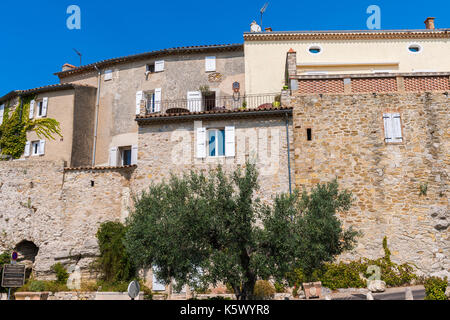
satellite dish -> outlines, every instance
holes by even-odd
[[[133,300],[139,295],[140,291],[140,286],[138,282],[139,281],[133,281],[129,284],[128,289],[128,293],[129,297]]]

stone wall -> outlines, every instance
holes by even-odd
[[[355,252],[343,255],[342,259],[346,260],[361,256],[376,258],[383,256],[382,239],[387,235],[394,262],[412,262],[425,273],[449,274],[450,264],[448,180],[450,142],[449,137],[449,105],[448,92],[435,93],[332,95],[295,95],[291,97],[291,105],[294,109],[295,178],[297,187],[309,189],[318,183],[328,182],[337,177],[342,188],[347,188],[353,192],[355,198],[354,207],[341,218],[347,227],[353,226],[364,233]],[[383,116],[386,112],[400,112],[404,142],[398,144],[385,144]],[[420,187],[429,184],[426,195],[420,195]],[[307,128],[312,129],[312,141],[307,140]]]
[[[2,209],[0,213],[0,252],[13,249],[23,241],[32,242],[40,249],[34,260],[25,261],[26,265],[33,264],[33,269],[38,277],[44,279],[50,279],[55,276],[49,271],[53,264],[60,262],[67,266],[69,272],[73,272],[79,266],[85,277],[91,276],[87,273],[89,264],[98,254],[98,246],[95,235],[100,224],[106,221],[123,220],[128,215],[129,181],[132,169],[97,170],[93,171],[85,170],[76,171],[64,169],[62,162],[40,161],[31,161],[0,162],[0,205]]]
[[[169,178],[171,173],[179,175],[192,169],[206,173],[219,164],[223,165],[225,171],[229,172],[245,164],[247,160],[256,161],[260,174],[260,190],[258,195],[264,200],[268,201],[277,193],[289,191],[288,157],[286,131],[286,120],[282,117],[260,118],[256,117],[251,119],[223,119],[199,121],[175,121],[144,125],[140,127],[139,142],[139,154],[138,167],[133,175],[132,186],[133,191],[138,193],[142,190],[147,188],[151,183],[157,183]],[[211,128],[222,128],[226,126],[235,126],[236,144],[236,156],[231,158],[222,157],[198,159],[196,155],[196,128],[200,127]],[[289,123],[291,154],[293,154],[292,125],[291,119]]]

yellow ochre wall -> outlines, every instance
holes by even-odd
[[[246,83],[247,94],[275,93],[280,91],[285,84],[286,62],[287,52],[292,48],[297,54],[297,71],[299,75],[306,74],[306,72],[325,71],[329,74],[344,73],[371,73],[375,70],[389,70],[393,72],[446,72],[450,71],[450,38],[445,38],[423,39],[378,39],[344,40],[294,40],[246,41],[244,45],[245,55]],[[412,53],[407,48],[412,44],[418,44],[422,47],[422,51],[418,53]],[[311,54],[308,49],[313,45],[320,45],[323,51],[319,54]],[[315,65],[316,64],[330,64],[334,67]]]

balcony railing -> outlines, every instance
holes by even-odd
[[[275,94],[253,95],[210,97],[206,96],[198,99],[185,99],[156,101],[148,100],[145,101],[145,110],[146,114],[165,113],[171,114],[178,113],[199,112],[225,110],[232,110],[244,108],[247,109],[252,109],[272,107],[280,106],[280,94],[273,93]]]

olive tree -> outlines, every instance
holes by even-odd
[[[300,266],[308,274],[325,263],[333,261],[336,256],[354,246],[357,233],[351,229],[344,230],[336,214],[349,209],[352,201],[350,192],[344,191],[340,192],[337,181],[318,186],[309,193],[280,194],[276,196],[270,204],[263,203],[256,195],[259,188],[258,173],[254,164],[247,163],[244,170],[239,168],[227,175],[220,166],[206,175],[192,171],[180,177],[172,175],[169,181],[154,185],[134,199],[135,207],[127,222],[128,226],[124,244],[138,267],[156,266],[156,277],[168,283],[175,279],[178,288],[187,285],[195,288],[224,283],[232,287],[239,300],[252,299],[256,280],[273,278],[279,281],[285,281],[288,273]]]

